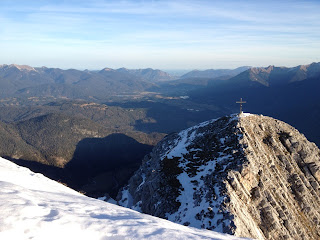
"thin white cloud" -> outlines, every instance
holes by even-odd
[[[191,58],[187,64],[191,64],[191,59],[202,64],[206,61],[215,61],[214,59],[237,62],[241,55],[249,61],[258,61],[258,57],[275,61],[276,57],[287,60],[291,58],[301,59],[308,55],[310,59],[315,59],[316,54],[320,55],[320,44],[318,40],[320,36],[320,3],[312,2],[302,4],[296,1],[261,2],[235,1],[190,1],[85,1],[61,1],[59,5],[53,1],[40,2],[40,7],[35,4],[12,6],[0,6],[0,38],[2,55],[8,54],[3,48],[14,49],[17,58],[28,52],[22,46],[28,49],[45,53],[49,56],[56,53],[71,53],[68,61],[75,60],[76,52],[81,56],[85,55],[96,63],[95,57],[101,61],[105,58],[121,60],[128,64],[147,62],[156,64],[156,58],[150,55],[155,54],[164,65],[166,56],[168,64],[174,64],[174,60],[181,61]],[[277,55],[281,51],[283,56]],[[39,59],[45,59],[39,55]],[[5,59],[3,55],[0,59]]]
[[[110,13],[142,15],[159,16],[175,16],[179,17],[184,16],[203,18],[203,17],[214,18],[223,18],[260,23],[263,22],[267,23],[276,21],[280,23],[287,23],[292,20],[301,18],[301,20],[315,21],[319,19],[316,14],[320,4],[315,2],[304,3],[292,1],[270,1],[263,3],[244,1],[85,1],[79,1],[80,4],[68,4],[68,2],[57,4],[53,2],[49,4],[38,7],[32,7],[23,5],[11,7],[4,7],[4,11],[36,12],[60,14],[63,13],[89,14]]]

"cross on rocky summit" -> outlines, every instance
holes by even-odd
[[[242,108],[242,104],[246,103],[246,101],[243,101],[241,97],[239,102],[238,100],[236,103],[240,104],[240,114],[243,113]]]

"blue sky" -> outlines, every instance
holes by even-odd
[[[320,62],[320,1],[235,1],[196,0],[146,1],[110,1],[104,0],[82,1],[66,1],[0,0],[0,64],[7,64],[11,63],[65,68],[90,69],[100,69],[104,67],[118,68],[123,67],[132,68],[185,69],[232,68],[245,65],[254,66],[293,66],[315,62]]]

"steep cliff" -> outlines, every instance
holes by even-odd
[[[260,239],[320,239],[320,233],[320,150],[295,129],[287,124],[269,117],[247,114],[243,114],[239,117],[234,115],[203,123],[176,134],[169,135],[156,146],[151,154],[146,156],[141,167],[130,180],[128,184],[118,196],[119,204],[145,213],[164,218],[185,225],[201,228],[205,228],[238,236]]]

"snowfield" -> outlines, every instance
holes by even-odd
[[[23,239],[53,239],[57,240],[70,239],[88,239],[92,240],[99,239],[103,240],[112,239],[213,239],[235,240],[239,238],[206,230],[202,230],[183,226],[175,223],[147,215],[99,200],[87,197],[61,184],[47,178],[40,174],[33,173],[29,169],[18,166],[7,160],[0,158],[0,239],[4,240]]]

